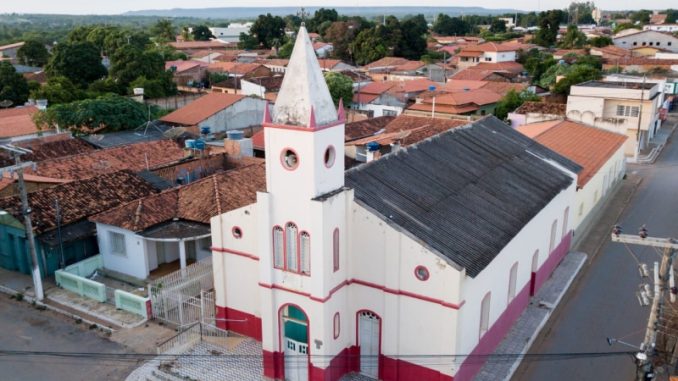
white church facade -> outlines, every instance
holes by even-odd
[[[276,380],[336,380],[353,371],[379,380],[470,380],[483,362],[459,354],[489,354],[569,249],[578,166],[491,117],[454,129],[351,170],[344,171],[344,107],[336,111],[306,31],[302,25],[272,114],[265,114],[266,190],[257,193],[257,202],[211,218],[211,229],[218,326],[262,341],[264,377]]]

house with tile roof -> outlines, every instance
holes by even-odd
[[[89,221],[96,224],[98,245],[103,258],[104,269],[141,280],[146,280],[154,270],[175,264],[177,268],[184,269],[188,265],[211,256],[210,218],[255,202],[256,192],[265,188],[264,163],[258,162],[235,169],[215,174],[192,183],[136,199],[90,217]]]
[[[313,43],[313,47],[316,53],[316,55],[320,58],[325,58],[329,56],[332,52],[334,48],[333,44],[324,42],[317,41]]]
[[[207,68],[208,72],[213,73],[220,73],[232,77],[240,78],[270,76],[272,71],[264,65],[254,62],[250,63],[228,62],[214,62],[209,64]]]
[[[577,190],[573,218],[573,226],[575,237],[580,238],[578,232],[585,232],[592,220],[591,216],[595,215],[615,187],[623,177],[626,169],[625,164],[624,146],[628,136],[568,120],[554,120],[522,125],[516,129],[530,138],[576,163],[582,167],[577,180]]]
[[[644,30],[631,33],[621,34],[615,35],[613,38],[614,45],[625,49],[631,49],[641,47],[654,47],[667,50],[671,52],[678,52],[678,38],[669,33],[658,32],[651,30]]]
[[[439,93],[435,92],[423,94],[417,98],[415,103],[411,105],[405,110],[405,114],[412,115],[446,118],[464,116],[481,116],[493,114],[497,103],[502,97],[497,92],[482,88]]]
[[[491,353],[568,249],[572,235],[572,215],[579,165],[528,138],[491,116],[432,136],[376,160],[344,171],[345,110],[335,108],[304,25],[300,27],[282,87],[272,113],[264,116],[265,189],[256,193],[256,202],[211,218],[216,320],[220,327],[261,341],[264,378],[278,380],[337,380],[349,373],[360,373],[360,379],[470,381],[482,365],[483,354]],[[434,353],[450,360],[442,363],[411,354]]]
[[[39,137],[52,135],[59,132],[56,130],[44,130],[38,127],[33,120],[34,115],[38,113],[39,109],[35,106],[23,106],[12,108],[0,109],[0,139],[7,140],[11,142],[16,142],[29,139],[33,139]]]
[[[184,86],[190,86],[194,84],[201,83],[207,79],[207,71],[208,63],[196,60],[177,60],[173,61],[169,61],[165,62],[165,70],[171,71],[173,76],[174,81],[177,85]]]
[[[88,217],[130,201],[149,195],[158,191],[153,185],[129,171],[111,172],[88,179],[60,184],[28,194],[28,202],[32,210],[30,215],[35,236],[35,244],[42,276],[48,276],[58,269],[99,253],[94,224],[87,221]],[[28,247],[19,196],[0,198],[0,267],[8,270],[31,274],[32,265],[29,261]]]
[[[355,110],[359,110],[367,113],[369,117],[390,116],[395,116],[399,115],[407,104],[407,100],[398,94],[389,90],[397,86],[397,83],[392,81],[386,81],[382,82],[372,82],[363,87],[359,87],[354,93],[351,108]]]
[[[528,101],[523,103],[522,105],[512,112],[508,114],[508,119],[511,123],[512,128],[516,128],[522,125],[552,120],[561,120],[565,119],[566,111],[566,104],[543,102]]]
[[[224,132],[230,130],[240,130],[261,124],[267,101],[261,98],[236,94],[213,92],[205,95],[177,110],[160,118],[161,122],[174,126],[187,127],[210,127],[212,132]]]
[[[491,42],[487,42],[476,45],[470,45],[463,48],[461,50],[457,55],[459,57],[458,66],[461,68],[465,68],[478,65],[480,63],[489,63],[512,62],[516,61],[516,55],[520,47],[515,44],[507,44]]]

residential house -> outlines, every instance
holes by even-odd
[[[579,240],[595,218],[595,212],[600,210],[603,203],[611,193],[610,192],[624,176],[625,170],[625,163],[624,146],[628,136],[567,120],[555,120],[522,125],[518,127],[518,131],[557,153],[569,159],[582,167],[577,179],[577,187],[573,224],[575,237]]]
[[[269,379],[336,380],[350,372],[361,372],[365,378],[386,380],[470,380],[482,365],[485,353],[490,354],[570,247],[572,211],[579,166],[526,137],[492,117],[440,134],[379,160],[343,171],[344,110],[335,110],[304,26],[300,28],[287,73],[272,115],[266,114],[264,125],[267,156],[266,167],[266,189],[256,193],[256,202],[211,218],[217,324],[221,327],[262,341],[263,376]],[[434,353],[451,361],[432,361],[415,354]]]
[[[215,62],[208,65],[208,71],[211,73],[221,73],[231,77],[241,78],[246,77],[254,77],[271,76],[271,70],[262,64],[256,63],[221,62]]]
[[[613,38],[614,45],[626,49],[632,49],[638,47],[655,47],[672,52],[678,52],[678,38],[670,34],[649,30],[646,30],[622,35],[615,35]]]
[[[237,44],[220,42],[221,41],[210,40],[212,41],[184,41],[170,42],[169,45],[177,50],[185,53],[189,56],[198,51],[206,50],[219,51],[227,50],[236,48]]]
[[[289,60],[285,59],[260,59],[255,62],[263,65],[270,69],[272,73],[281,74],[285,74],[286,70]]]
[[[239,38],[241,33],[248,34],[250,29],[253,24],[251,21],[246,23],[230,23],[226,28],[220,27],[211,27],[209,28],[215,39],[221,42],[228,43],[235,43],[239,42]]]
[[[449,80],[476,80],[483,81],[506,82],[522,82],[527,81],[527,77],[522,76],[524,69],[520,63],[514,62],[502,62],[498,63],[481,63],[475,66],[468,67],[452,75]]]
[[[617,46],[613,45],[602,47],[590,47],[589,51],[590,55],[602,57],[603,60],[614,61],[622,58],[631,56],[631,52],[627,49],[621,48]]]
[[[43,129],[37,126],[33,119],[39,110],[37,106],[20,106],[20,107],[0,109],[0,139],[12,142],[16,142],[40,137],[54,135],[60,131],[51,129]]]
[[[0,61],[7,60],[11,62],[16,62],[17,58],[17,53],[20,48],[26,43],[23,42],[19,42],[0,46]]]
[[[128,171],[107,173],[81,181],[68,182],[34,192],[28,195],[28,202],[32,210],[30,216],[35,237],[35,244],[40,268],[42,276],[48,276],[58,269],[99,253],[94,225],[87,221],[88,217],[130,201],[155,193],[157,189],[140,177]],[[8,270],[31,274],[32,268],[29,258],[24,219],[19,196],[0,198],[0,267]]]
[[[492,42],[486,42],[486,43],[464,47],[457,55],[459,58],[457,65],[461,68],[465,68],[478,65],[480,63],[490,63],[513,62],[516,60],[516,54],[519,49],[515,44],[503,44]]]
[[[319,58],[325,58],[329,56],[332,52],[334,48],[333,44],[324,42],[317,41],[313,43],[313,47],[316,54]]]
[[[350,65],[340,60],[336,59],[330,59],[322,58],[324,59],[319,59],[319,63],[322,70],[325,71],[339,72],[356,70],[356,67]]]
[[[502,97],[512,90],[519,93],[528,89],[528,83],[515,83],[491,81],[467,80],[452,79],[440,87],[439,91],[444,92],[454,92],[478,89],[482,88],[487,90],[494,91]]]
[[[390,82],[372,82],[358,89],[353,96],[353,101],[351,107],[355,110],[360,110],[368,113],[370,117],[389,116],[397,116],[402,112],[408,101],[395,93],[388,91],[392,88],[396,86],[396,83]]]
[[[160,121],[171,125],[188,127],[195,126],[199,128],[210,127],[211,132],[224,132],[228,130],[239,130],[260,124],[267,102],[259,98],[248,96],[213,92],[207,94],[183,107],[162,117]]]
[[[649,30],[658,32],[662,32],[671,33],[678,32],[678,24],[672,24],[651,25],[647,25],[643,26],[643,30]]]
[[[661,58],[635,57],[625,57],[618,60],[608,60],[603,63],[603,70],[615,70],[630,73],[644,73],[657,70],[670,71],[678,65],[678,58],[663,59]],[[657,53],[654,55],[659,55],[662,53]]]
[[[526,124],[531,124],[545,121],[556,120],[561,120],[565,119],[567,105],[558,103],[528,101],[523,103],[522,105],[512,112],[507,115],[511,123],[513,129]]]
[[[255,202],[256,192],[265,188],[264,167],[262,163],[255,163],[244,167],[215,174],[192,183],[131,201],[93,216],[88,220],[96,224],[98,243],[103,259],[104,269],[135,278],[144,280],[156,269],[171,266],[183,269],[189,264],[211,256],[211,243],[210,222],[211,218]]]
[[[167,61],[165,64],[165,70],[168,70],[172,72],[174,81],[178,86],[192,86],[192,85],[204,82],[207,78],[207,70],[208,64],[204,62],[195,60],[183,61],[185,60],[179,60],[175,61]]]
[[[350,78],[353,82],[353,90],[357,92],[357,89],[365,87],[368,84],[372,82],[372,78],[360,72],[353,70],[346,70],[339,72],[342,74]]]
[[[660,96],[659,85],[652,83],[638,83],[590,81],[581,84],[572,86],[568,97],[566,115],[568,119],[589,125],[602,128],[628,136],[625,154],[637,158],[639,151],[644,149],[661,126],[659,115],[659,110],[661,106],[659,102]]]
[[[283,76],[269,76],[267,77],[255,77],[241,80],[242,94],[255,96],[274,102],[282,84]]]
[[[652,25],[661,25],[665,24],[668,16],[667,14],[661,14],[657,12],[659,11],[653,11],[653,13],[650,17],[649,24]]]
[[[435,93],[425,93],[404,111],[406,115],[422,115],[431,117],[446,118],[458,118],[461,116],[481,116],[493,114],[497,103],[502,97],[497,92],[481,88],[475,90]]]

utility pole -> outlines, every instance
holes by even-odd
[[[666,291],[669,287],[669,282],[672,277],[673,261],[676,249],[678,251],[678,241],[671,238],[663,238],[649,237],[644,225],[640,230],[638,235],[621,234],[621,229],[618,225],[614,227],[611,237],[611,241],[636,245],[647,246],[663,249],[661,263],[654,262],[654,292],[651,310],[646,329],[645,337],[639,351],[636,355],[637,372],[636,376],[638,381],[650,380],[654,378],[654,372],[652,360],[656,352],[657,335],[658,321],[662,316]]]
[[[640,101],[638,118],[637,127],[636,138],[637,142],[636,157],[636,161],[638,160],[640,151],[640,135],[641,127],[642,113],[644,97],[645,87],[646,81],[646,77],[644,74],[642,84]]]
[[[36,250],[31,218],[31,208],[29,207],[27,194],[23,174],[25,168],[34,166],[32,162],[21,162],[21,155],[28,153],[33,153],[30,150],[8,144],[0,146],[0,148],[10,152],[15,160],[15,165],[4,169],[6,171],[12,172],[16,171],[18,178],[18,184],[21,202],[22,206],[21,210],[24,218],[24,224],[26,232],[26,237],[32,261],[32,274],[35,292],[35,298],[39,301],[44,300],[44,295],[39,265]]]

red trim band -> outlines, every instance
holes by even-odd
[[[308,132],[314,132],[322,130],[340,125],[345,123],[345,117],[344,120],[340,119],[333,122],[323,125],[314,127],[285,125],[265,122],[261,125],[265,128],[273,128],[289,130]]]
[[[438,304],[444,307],[458,310],[466,303],[463,301],[458,304],[446,302],[446,301],[425,296],[402,290],[393,289],[373,283],[357,279],[350,279],[339,284],[330,291],[326,297],[322,298],[313,296],[309,293],[291,289],[281,285],[275,284],[267,284],[259,281],[259,286],[271,289],[276,289],[292,293],[309,298],[311,300],[322,303],[327,302],[333,295],[335,293],[345,286],[352,284],[356,284],[380,290],[392,294],[405,296],[431,303]]]
[[[211,250],[217,252],[226,253],[240,256],[254,260],[259,261],[259,257],[255,256],[255,255],[235,250],[224,248],[222,248],[212,247]]]

